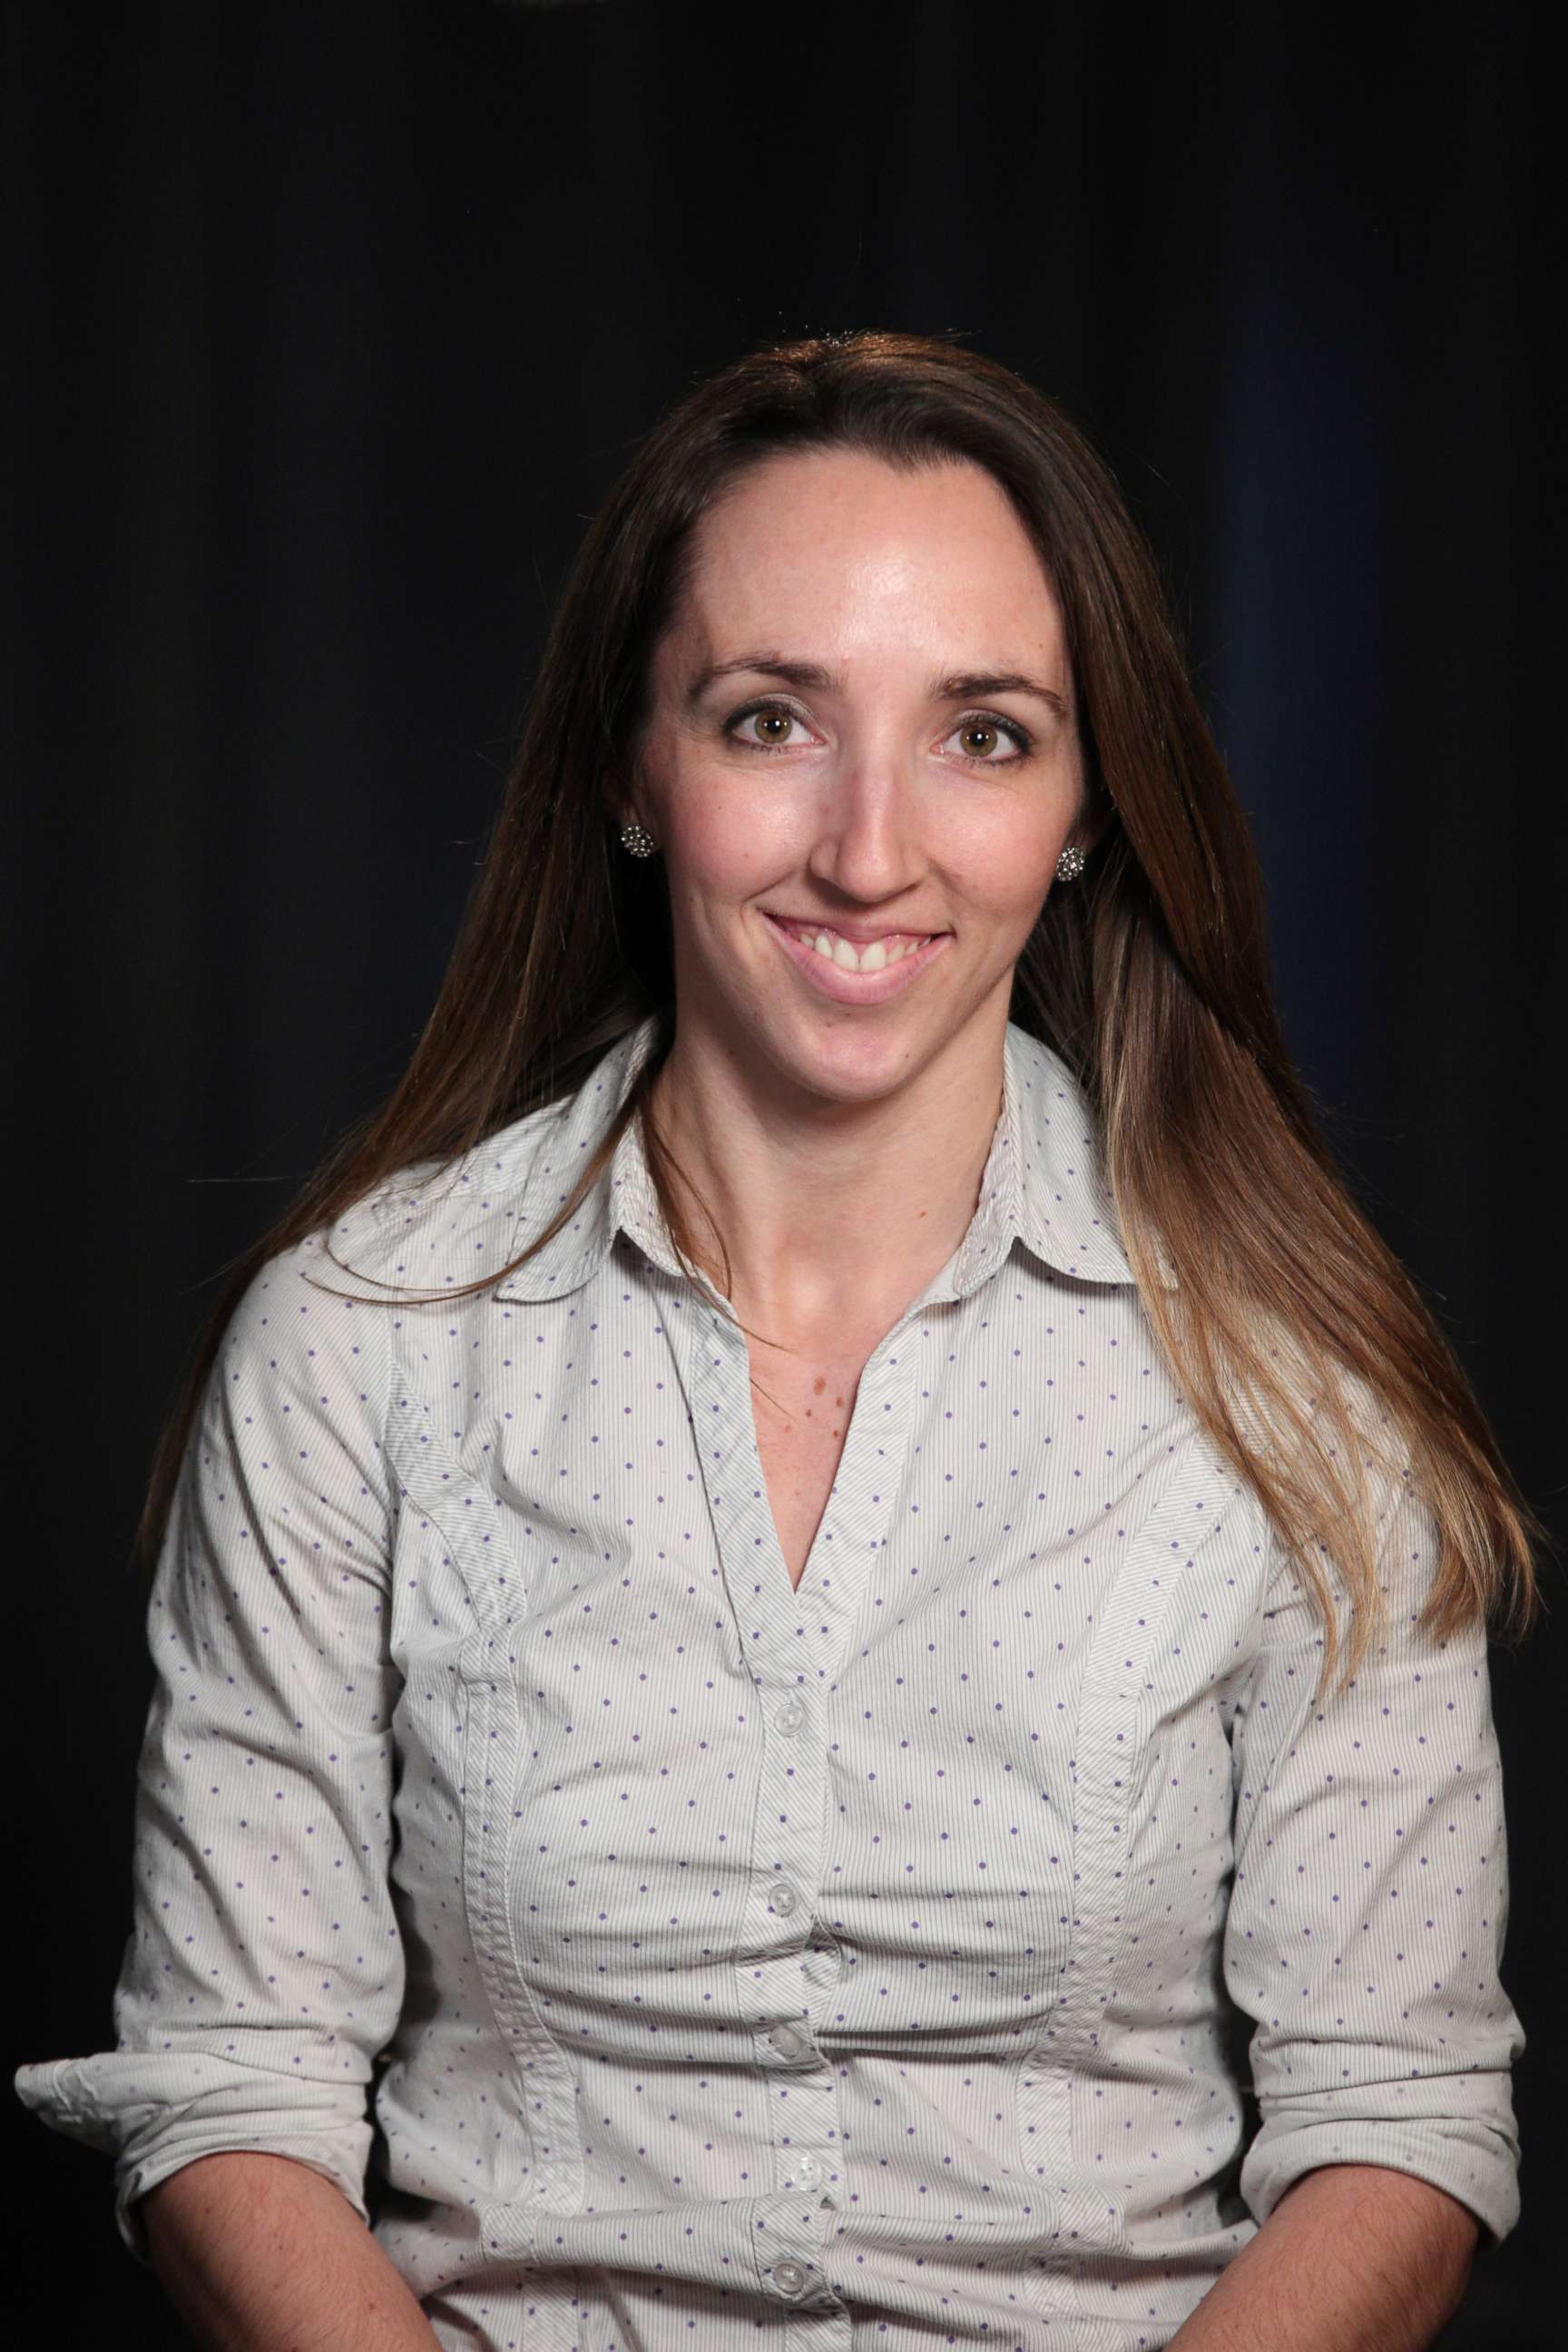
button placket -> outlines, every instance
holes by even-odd
[[[791,2027],[782,2040],[774,2039],[775,2025],[801,2009],[800,1946],[810,1927],[819,1874],[826,1756],[820,1738],[798,1737],[812,1717],[796,1684],[803,1675],[816,1679],[822,1671],[822,1625],[799,1610],[784,1577],[767,1573],[777,1539],[763,1492],[750,1400],[749,1364],[743,1333],[722,1318],[700,1312],[689,1338],[690,1405],[731,1614],[756,1693],[757,1792],[749,1868],[763,1929],[762,1947],[736,1958],[741,2002],[755,2034],[759,2060],[770,2074],[781,2060],[795,2064],[811,2047],[810,2037]]]
[[[814,2232],[831,2226],[837,2203],[819,2158],[798,2182],[793,2177],[795,2142],[826,2147],[841,2137],[837,2084],[804,2013],[812,1988],[802,1958],[814,1929],[821,1877],[827,1758],[824,1700],[849,1633],[870,1547],[858,1542],[853,1511],[847,1542],[838,1531],[839,1502],[831,1497],[815,1566],[821,1585],[792,1590],[783,1570],[755,1439],[744,1338],[736,1328],[699,1310],[689,1333],[689,1401],[733,1623],[754,1685],[759,1757],[750,1864],[761,1944],[735,1961],[741,2001],[752,2028],[757,2063],[771,2098],[772,2174],[780,2200],[781,2262],[801,2266],[794,2294],[819,2283],[801,2257],[816,2258]],[[879,1358],[866,1399],[874,1442],[873,1475],[878,1517],[890,1520],[904,1435],[897,1385],[907,1366],[892,1372]],[[846,1450],[854,1496],[868,1488],[863,1436],[857,1451]],[[788,2250],[791,2225],[807,2242]]]

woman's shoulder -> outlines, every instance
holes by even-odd
[[[405,1237],[417,1232],[421,1247],[447,1240],[471,1248],[478,1227],[519,1230],[544,1223],[560,1204],[563,1180],[568,1184],[614,1117],[652,1040],[654,1023],[647,1019],[617,1037],[584,1068],[579,1066],[544,1103],[508,1122],[463,1153],[413,1160],[387,1177],[348,1214],[344,1238],[394,1255]]]
[[[403,1311],[470,1284],[489,1264],[501,1270],[540,1213],[537,1176],[543,1150],[559,1132],[568,1105],[558,1101],[530,1111],[461,1153],[413,1159],[389,1172],[361,1197],[264,1256],[232,1309],[221,1349],[232,1360],[260,1353],[276,1361],[370,1351],[376,1307]]]
[[[492,1265],[499,1273],[546,1215],[545,1192],[552,1207],[559,1186],[552,1181],[559,1154],[550,1147],[561,1141],[573,1108],[569,1097],[531,1110],[460,1154],[414,1160],[394,1171],[334,1223],[308,1237],[293,1265],[301,1273],[331,1256],[369,1277],[393,1297],[465,1286]]]

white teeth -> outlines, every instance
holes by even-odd
[[[794,935],[813,947],[816,952],[843,970],[870,972],[885,969],[926,942],[921,936],[896,935],[869,942],[859,950],[852,942],[826,929],[819,929],[814,936],[795,931]]]

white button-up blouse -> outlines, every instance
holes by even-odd
[[[1157,1353],[1117,1231],[1083,1097],[1059,1056],[1015,1025],[978,1207],[959,1250],[870,1354],[806,1570],[791,1589],[758,1461],[745,1338],[716,1288],[683,1274],[659,1216],[635,1121],[580,1214],[516,1275],[463,1298],[388,1305],[364,1273],[427,1293],[502,1265],[557,1210],[654,1035],[650,1021],[623,1036],[575,1096],[514,1123],[426,1192],[424,1163],[333,1232],[267,1264],[233,1317],[193,1436],[147,1615],[156,1680],[138,1778],[132,1924],[115,1994],[116,2051],[23,2065],[16,2089],[47,2123],[115,2155],[120,2234],[148,2260],[133,2199],[204,2153],[270,2149],[322,2171],[372,2225],[446,2347],[551,2352],[737,2345],[764,2325],[801,2352],[924,2352],[931,2343],[1110,2352],[1163,2345],[1297,2178],[1327,2162],[1392,2166],[1448,2190],[1500,2238],[1519,2210],[1510,2069],[1523,2037],[1498,1976],[1507,1904],[1502,1806],[1483,1636],[1432,1642],[1413,1622],[1435,1565],[1435,1525],[1408,1481],[1381,1474],[1379,1541],[1392,1627],[1342,1698],[1315,1702],[1321,1622],[1255,1495],[1210,1446]]]

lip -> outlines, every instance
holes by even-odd
[[[834,1002],[852,1005],[879,1005],[903,992],[949,944],[952,933],[937,932],[920,949],[910,951],[891,966],[868,973],[848,971],[834,963],[795,938],[782,922],[763,911],[768,929],[788,958],[821,994]]]
[[[880,940],[887,940],[898,936],[921,936],[912,925],[892,925],[847,922],[835,918],[817,918],[812,915],[795,916],[770,908],[762,910],[772,919],[783,924],[794,924],[802,929],[826,929],[838,933],[859,949]],[[941,936],[937,932],[927,936]]]

